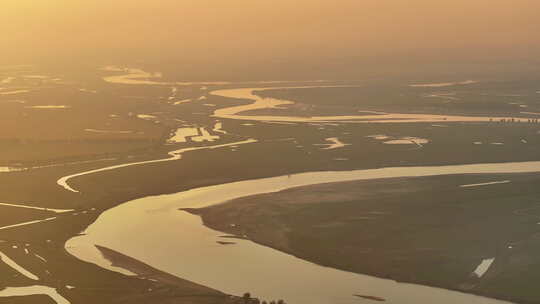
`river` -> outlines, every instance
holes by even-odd
[[[357,123],[410,123],[429,122],[433,123],[438,122],[479,122],[502,121],[500,120],[510,121],[513,117],[509,116],[505,117],[474,116],[452,115],[422,114],[415,114],[376,112],[371,115],[354,115],[324,116],[303,117],[295,116],[263,115],[256,115],[240,114],[248,111],[270,109],[278,109],[284,106],[294,104],[294,102],[286,100],[270,98],[264,98],[256,95],[256,91],[288,89],[324,88],[355,87],[353,86],[319,86],[266,87],[256,88],[246,88],[224,89],[211,91],[210,95],[236,99],[241,99],[253,101],[249,104],[223,108],[217,110],[213,113],[213,117],[227,119],[262,121],[297,122],[295,123],[308,122],[332,122]],[[514,118],[514,122],[526,122],[529,118]]]
[[[346,171],[314,172],[237,182],[194,189],[174,194],[147,197],[131,201],[106,211],[80,236],[75,237],[67,242],[66,247],[69,253],[82,260],[94,263],[104,268],[128,274],[125,270],[115,267],[100,254],[95,245],[103,246],[139,260],[154,267],[182,278],[232,294],[239,295],[247,291],[261,298],[283,298],[292,303],[328,304],[371,303],[368,299],[359,298],[353,295],[367,295],[386,299],[388,303],[412,304],[423,303],[451,304],[458,303],[508,303],[501,301],[442,289],[410,284],[399,283],[389,280],[342,271],[317,265],[247,240],[233,239],[234,245],[222,245],[216,242],[231,240],[223,238],[223,233],[212,230],[202,225],[200,217],[179,210],[179,208],[200,208],[215,205],[234,199],[258,194],[275,192],[297,187],[324,183],[387,178],[431,176],[454,174],[488,174],[540,172],[540,161],[530,162],[387,168]]]

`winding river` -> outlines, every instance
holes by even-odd
[[[152,196],[130,201],[104,212],[84,233],[69,240],[66,244],[66,250],[75,257],[107,269],[129,275],[134,275],[127,270],[112,265],[95,246],[108,248],[176,276],[231,294],[240,295],[248,291],[259,298],[270,299],[282,298],[291,303],[302,304],[337,304],[372,303],[374,299],[385,299],[387,303],[412,304],[424,303],[453,304],[457,303],[480,304],[509,303],[503,301],[437,288],[404,283],[323,267],[245,239],[224,238],[223,233],[205,227],[198,216],[178,210],[182,208],[202,208],[253,195],[280,191],[296,187],[325,183],[388,178],[429,176],[456,174],[486,174],[540,172],[540,161],[529,162],[419,167],[402,167],[332,172],[314,172],[237,182],[194,189],[169,195]],[[297,122],[326,122],[333,121],[363,123],[371,122],[384,123],[436,122],[490,122],[490,117],[378,113],[359,115],[306,117],[263,115],[245,115],[245,111],[276,108],[292,104],[292,101],[258,97],[255,91],[275,89],[312,88],[306,87],[247,88],[215,90],[210,95],[253,101],[249,104],[218,109],[212,114],[215,118],[260,121]],[[181,158],[182,153],[204,148],[184,149],[170,152],[168,158],[150,161],[124,164],[71,175],[58,180],[58,184],[70,191],[79,192],[67,183],[71,179],[80,176],[129,166],[176,160]],[[131,72],[136,75],[109,78],[109,82],[122,83],[126,78],[133,84],[139,84],[139,80],[150,76]],[[492,117],[493,120],[509,119],[505,117]],[[224,147],[229,145],[212,146],[213,148]],[[249,140],[241,143],[251,143],[255,140]],[[355,296],[365,294],[368,298]]]
[[[279,87],[246,88],[226,89],[211,91],[210,95],[236,99],[243,99],[253,101],[249,104],[218,109],[213,113],[213,117],[225,119],[247,120],[256,121],[303,122],[330,122],[365,123],[410,123],[429,122],[433,123],[438,122],[480,122],[499,121],[503,120],[508,121],[513,117],[464,116],[454,115],[420,114],[386,113],[387,112],[374,113],[371,115],[356,115],[322,116],[305,117],[291,116],[265,115],[254,115],[240,114],[247,111],[269,109],[278,109],[284,106],[294,104],[294,102],[286,100],[270,98],[265,98],[255,95],[257,91],[284,89],[325,88],[348,87],[355,87],[353,86],[301,86]],[[515,122],[527,121],[528,118],[514,118]]]
[[[132,162],[115,165],[92,170],[65,176],[57,180],[57,184],[67,190],[76,193],[80,193],[80,191],[70,186],[69,181],[74,178],[106,171],[114,170],[127,167],[157,163],[179,160],[181,159],[183,153],[193,151],[207,149],[214,149],[226,147],[236,146],[240,145],[254,143],[258,141],[254,139],[249,139],[247,140],[241,141],[225,144],[210,146],[193,147],[170,151],[167,158],[136,162]]]
[[[238,295],[248,291],[262,298],[283,298],[292,303],[338,304],[361,303],[370,303],[369,299],[362,299],[353,295],[368,295],[386,299],[388,303],[412,304],[423,303],[451,304],[458,303],[507,303],[502,301],[436,288],[398,282],[338,270],[317,265],[247,240],[233,240],[235,245],[220,245],[217,241],[232,240],[223,238],[223,234],[203,226],[200,217],[179,210],[179,208],[200,208],[215,205],[234,199],[257,194],[276,192],[295,187],[324,183],[387,178],[431,176],[454,174],[488,174],[540,172],[540,161],[528,162],[460,165],[423,167],[401,167],[346,171],[301,173],[293,175],[243,181],[194,189],[170,195],[153,196],[131,201],[104,212],[83,234],[68,241],[66,247],[69,253],[82,260],[97,264],[101,267],[130,275],[128,271],[115,267],[100,254],[95,245],[109,248],[148,264],[153,267],[185,279],[229,293]]]

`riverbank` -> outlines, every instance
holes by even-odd
[[[182,301],[193,292],[194,283],[170,277],[146,268],[121,247],[105,254],[118,266],[136,272],[153,275],[158,282],[120,274],[86,263],[66,254],[65,241],[77,236],[109,210],[138,199],[214,185],[312,171],[341,171],[366,168],[536,160],[540,144],[535,123],[501,123],[373,124],[323,123],[274,123],[265,121],[218,119],[212,116],[214,110],[234,108],[247,102],[211,95],[210,91],[231,86],[205,88],[199,86],[178,88],[167,85],[110,85],[93,76],[91,82],[66,84],[55,88],[40,88],[22,95],[23,103],[14,103],[1,99],[4,115],[18,120],[6,120],[0,144],[4,149],[0,157],[7,170],[0,168],[0,203],[0,228],[0,250],[40,278],[40,285],[49,286],[74,303],[149,303],[158,299],[163,303]],[[167,230],[171,237],[144,228],[140,233],[127,232],[136,246],[159,254],[170,254],[169,263],[179,268],[201,258],[201,251],[186,259],[178,258],[186,248],[205,242],[216,254],[214,266],[202,262],[193,272],[206,268],[199,275],[214,278],[216,270],[222,269],[223,252],[237,250],[242,240],[266,254],[269,249],[246,240],[223,239],[220,232],[212,231],[210,239],[195,237],[185,242],[178,238],[179,231],[170,228],[182,225],[183,218],[172,217]],[[354,302],[378,298],[401,297],[398,283],[368,277],[367,283],[346,286],[345,292],[336,291],[337,296],[354,296]],[[262,280],[259,285],[267,288],[268,298],[279,298],[282,289],[295,295],[294,287],[268,286],[267,273],[272,272],[278,284],[288,270],[290,255],[272,251],[271,256],[277,259],[265,269],[242,276],[249,281]],[[183,143],[169,143],[171,133],[180,128],[208,130],[214,143],[200,143],[190,139]],[[7,286],[30,286],[35,283],[0,263],[0,281]],[[376,134],[395,140],[412,137],[427,138],[429,145],[387,145],[375,138]],[[0,298],[0,302],[32,304],[43,299],[37,295],[21,298]],[[123,213],[110,227],[134,225],[139,218],[128,221],[129,215]],[[358,275],[316,266],[316,272],[323,271],[358,280]],[[446,290],[433,291],[430,287],[416,286],[419,295],[448,294]],[[220,303],[229,296],[194,298],[197,303]],[[221,281],[227,283],[244,265],[240,264],[227,271]],[[195,216],[186,214],[189,224],[197,231],[204,228]],[[317,292],[325,293],[314,280],[313,287],[305,293],[319,301]],[[245,292],[257,292],[240,283],[230,294],[240,295]],[[144,236],[155,238],[159,246],[148,247],[138,239]],[[467,298],[449,303],[471,303],[470,299],[491,301],[462,294],[452,295]],[[70,109],[36,108],[54,104],[52,99]],[[296,258],[293,263],[301,269],[313,264]],[[342,144],[328,150],[328,140],[334,138]],[[339,115],[344,112],[325,109],[321,115]],[[253,137],[258,143],[243,145],[236,144]],[[49,208],[73,210],[57,215]],[[476,268],[491,257],[479,258]],[[326,287],[337,283],[327,276]],[[378,282],[382,287],[375,290],[371,282]],[[190,274],[178,273],[180,278],[190,278]],[[207,286],[219,286],[219,282],[208,282]],[[368,290],[356,290],[358,286],[369,286]],[[290,108],[284,114],[297,116]],[[500,260],[496,258],[490,268],[496,267]],[[12,166],[29,170],[12,171]],[[186,98],[193,102],[176,104]],[[218,145],[220,150],[203,148]],[[301,284],[304,278],[298,278],[294,284]],[[245,264],[250,256],[238,260]],[[173,206],[168,212],[178,214]],[[491,181],[476,181],[469,184],[477,184]],[[260,262],[255,254],[253,264]],[[208,287],[208,295],[216,291]],[[294,98],[297,107],[303,105]],[[168,247],[178,248],[178,254]]]
[[[316,185],[242,198],[224,204],[201,209],[190,209],[190,212],[201,215],[205,225],[213,229],[253,241],[322,265],[399,281],[433,286],[523,303],[538,303],[540,294],[529,282],[537,275],[529,265],[539,263],[540,243],[535,239],[540,231],[535,200],[540,193],[534,186],[540,178],[535,174],[497,175],[447,176],[401,179],[362,181]],[[495,258],[494,262],[480,277],[473,272],[486,258]],[[510,179],[511,183],[498,185],[482,184],[483,181]],[[465,184],[479,186],[467,188],[459,187]],[[529,210],[527,214],[519,215],[519,210]]]
[[[66,247],[71,254],[84,261],[90,262],[106,269],[119,271],[94,248],[97,244],[123,253],[176,276],[232,294],[241,294],[247,289],[266,298],[275,297],[275,290],[280,290],[280,294],[289,301],[298,302],[326,303],[331,299],[339,298],[342,303],[354,303],[352,297],[358,294],[387,298],[390,302],[415,303],[424,301],[428,298],[435,299],[440,303],[455,303],[463,300],[469,303],[496,303],[498,301],[424,286],[401,284],[394,281],[345,272],[330,268],[318,266],[297,258],[269,248],[252,243],[249,239],[249,233],[241,234],[242,238],[235,240],[234,244],[220,232],[204,228],[196,217],[176,210],[215,206],[231,200],[280,191],[297,187],[333,182],[344,182],[399,178],[409,179],[422,176],[436,179],[451,175],[463,180],[469,177],[498,177],[502,174],[517,173],[535,173],[540,171],[540,162],[524,162],[422,167],[400,167],[350,171],[314,172],[243,181],[198,188],[168,195],[152,196],[130,201],[107,211],[82,234],[68,241]],[[377,225],[365,229],[375,242],[389,242],[390,246],[406,245],[398,239],[385,240],[384,235],[377,235]],[[495,184],[474,178],[464,184],[457,184],[451,189],[473,189],[472,185],[486,185],[509,186],[514,184],[508,182]],[[468,262],[471,269],[464,272],[469,277],[489,256],[483,256],[477,244],[478,252]],[[304,217],[329,215],[336,210],[300,210],[295,221],[301,222]],[[396,211],[392,222],[403,223],[409,214],[403,211],[403,217]],[[448,211],[447,205],[426,203],[423,207]],[[445,239],[453,235],[446,233],[438,240],[433,233],[427,243],[438,241],[446,244]],[[319,246],[325,243],[316,241],[302,243],[300,248],[308,249],[315,244]],[[275,210],[275,216],[291,217],[286,208]],[[350,253],[345,261],[366,261]],[[347,221],[358,224],[367,215],[361,215]],[[486,232],[481,227],[469,226],[477,235]],[[410,267],[410,273],[426,268],[417,264]],[[328,247],[341,252],[342,245],[330,243]],[[332,222],[320,228],[343,227]],[[452,222],[442,222],[441,227],[453,228]],[[321,206],[322,195],[311,196]],[[518,192],[506,191],[510,198],[515,198]],[[423,226],[413,226],[415,232],[423,232]],[[128,214],[131,221],[119,226]],[[272,286],[270,278],[274,278],[280,286]],[[510,223],[519,233],[522,226]],[[164,243],[162,239],[174,239],[175,243]],[[346,210],[345,215],[352,216],[355,210]],[[321,284],[330,286],[325,289],[317,289]],[[431,224],[432,217],[428,216],[426,225]],[[283,270],[288,273],[287,279],[283,278]],[[363,197],[358,193],[354,193],[352,197]],[[375,217],[382,211],[375,210]],[[499,231],[494,235],[505,235]],[[335,234],[330,240],[338,239]],[[234,221],[230,227],[238,225]],[[263,258],[266,263],[258,263]],[[311,224],[319,225],[318,220]],[[456,271],[451,267],[447,271]],[[357,271],[364,274],[369,271]],[[511,180],[506,177],[500,180]],[[422,244],[422,248],[430,245]],[[496,215],[500,213],[489,211]],[[534,221],[533,227],[538,227]]]

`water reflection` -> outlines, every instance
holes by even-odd
[[[215,117],[241,120],[264,121],[295,122],[326,122],[337,121],[349,123],[407,123],[430,122],[485,122],[498,121],[527,122],[527,118],[522,119],[509,117],[466,116],[454,115],[418,114],[388,113],[377,112],[377,114],[357,115],[325,116],[302,117],[292,116],[264,115],[254,115],[240,114],[249,111],[267,109],[278,109],[295,103],[292,101],[261,97],[255,94],[255,91],[282,89],[318,88],[350,87],[352,86],[304,86],[302,87],[285,87],[228,89],[218,90],[210,92],[211,95],[230,98],[252,100],[252,104],[229,107],[216,110],[213,115]]]
[[[41,286],[35,285],[36,286],[18,287],[8,287],[4,289],[0,289],[0,297],[19,297],[35,295],[47,295],[58,304],[71,304],[68,300],[59,294],[56,289],[49,287],[45,286]]]
[[[106,247],[146,263],[156,268],[186,279],[232,294],[239,295],[248,290],[264,298],[276,297],[276,290],[280,291],[279,296],[293,303],[369,303],[369,299],[359,299],[356,295],[369,295],[387,299],[388,303],[412,304],[423,303],[501,303],[505,302],[446,290],[396,282],[342,271],[313,264],[270,248],[258,245],[248,240],[234,239],[235,244],[224,246],[216,242],[224,240],[221,233],[204,227],[199,217],[177,210],[181,208],[201,208],[252,195],[274,192],[296,187],[324,183],[386,178],[428,176],[454,174],[483,174],[540,172],[540,162],[482,164],[424,167],[403,167],[335,172],[316,172],[238,182],[195,189],[175,194],[149,197],[127,202],[104,213],[83,234],[68,241],[65,247],[73,256],[111,270],[122,271],[103,258],[94,245]]]

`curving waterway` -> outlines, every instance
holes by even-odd
[[[527,162],[415,167],[398,167],[349,171],[315,172],[237,182],[194,189],[174,194],[147,197],[131,201],[106,211],[81,235],[73,238],[66,243],[67,252],[82,260],[96,264],[101,267],[126,274],[131,274],[123,269],[112,266],[95,247],[97,245],[111,249],[141,261],[153,267],[182,278],[232,294],[239,295],[247,291],[261,298],[283,298],[292,303],[328,304],[370,303],[369,299],[358,298],[354,295],[366,295],[386,299],[387,303],[411,304],[424,303],[452,304],[457,303],[482,304],[509,303],[502,301],[436,288],[398,282],[334,269],[317,265],[248,240],[223,238],[223,233],[205,227],[198,216],[178,210],[182,208],[202,208],[253,195],[280,191],[296,187],[325,183],[388,178],[430,176],[456,174],[487,174],[540,172],[540,161]],[[217,241],[232,241],[233,245],[221,245]]]
[[[225,119],[247,120],[256,121],[305,122],[331,122],[335,121],[351,123],[400,123],[439,122],[480,122],[499,121],[503,120],[507,121],[513,118],[512,116],[504,117],[470,116],[426,114],[414,114],[394,113],[378,112],[371,115],[352,115],[303,117],[293,116],[267,115],[250,115],[243,113],[248,111],[270,109],[278,109],[284,106],[294,104],[293,101],[271,98],[266,98],[256,95],[257,91],[284,89],[319,88],[353,87],[355,86],[292,86],[290,87],[274,87],[223,89],[210,92],[210,95],[236,99],[250,100],[252,103],[246,105],[242,105],[218,109],[213,113],[213,117]],[[527,121],[528,118],[514,118],[515,122]]]
[[[0,289],[0,298],[5,297],[23,297],[33,295],[45,295],[50,297],[55,303],[60,304],[71,304],[68,300],[58,293],[56,289],[50,287],[44,286],[34,285],[36,286],[16,287],[8,287],[4,289]]]
[[[387,303],[411,304],[424,303],[452,304],[457,303],[484,304],[509,303],[503,301],[437,288],[404,283],[323,267],[245,239],[224,238],[223,233],[205,227],[198,216],[178,210],[184,208],[202,208],[253,195],[282,191],[291,188],[324,183],[387,178],[430,176],[454,174],[480,174],[540,172],[540,162],[507,163],[420,167],[402,167],[334,172],[314,172],[237,182],[194,189],[174,194],[147,197],[127,202],[105,212],[80,235],[69,240],[65,245],[68,252],[81,260],[93,263],[103,268],[129,275],[133,275],[129,270],[113,266],[95,246],[108,248],[176,276],[231,294],[240,295],[247,291],[263,299],[283,298],[291,303],[304,304],[337,304],[372,303],[374,299],[385,299]],[[295,103],[292,101],[261,97],[255,94],[260,90],[330,87],[344,87],[340,86],[296,86],[294,87],[245,88],[214,90],[211,95],[252,101],[248,104],[217,109],[212,116],[217,118],[255,121],[298,122],[406,123],[417,122],[486,122],[492,120],[506,120],[511,117],[460,116],[421,114],[408,114],[377,112],[364,115],[324,116],[305,117],[270,115],[247,115],[248,110],[278,109]],[[243,142],[207,147],[189,148],[170,152],[168,158],[117,165],[70,175],[57,180],[59,185],[72,192],[79,192],[68,184],[71,179],[81,176],[130,166],[177,160],[181,158],[182,153],[199,149],[216,148],[254,142],[254,139]],[[149,74],[138,70],[127,70],[128,75],[113,76],[105,79],[111,83],[161,85],[165,83],[154,81],[162,75]]]
[[[241,141],[225,144],[210,146],[193,147],[170,151],[167,158],[136,162],[132,162],[115,165],[87,171],[74,174],[62,177],[57,180],[57,184],[67,190],[76,193],[80,193],[80,191],[70,186],[69,181],[74,178],[106,171],[129,167],[133,166],[150,164],[164,162],[179,160],[182,158],[182,154],[186,152],[198,150],[209,149],[215,149],[220,148],[240,145],[254,143],[258,141],[254,139],[249,139],[247,140]]]
[[[31,285],[33,286],[15,287],[6,287],[0,286],[0,298],[17,297],[21,297],[33,295],[45,295],[50,297],[54,301],[58,304],[70,304],[70,302],[61,295],[60,295],[56,289],[51,287],[38,285]],[[2,252],[0,252],[0,262],[2,262],[17,272],[21,275],[33,281],[38,281],[41,279],[35,275],[18,264]]]

